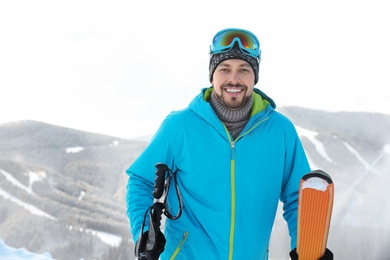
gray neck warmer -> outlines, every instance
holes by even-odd
[[[253,97],[248,98],[246,103],[242,106],[238,108],[234,109],[228,107],[223,104],[214,91],[213,91],[210,99],[210,103],[216,113],[220,119],[224,124],[234,139],[236,139],[248,121],[250,116],[253,102]]]

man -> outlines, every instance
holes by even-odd
[[[160,259],[268,259],[268,246],[279,199],[284,205],[284,217],[288,225],[293,250],[296,245],[298,187],[301,177],[311,171],[304,150],[293,125],[287,118],[276,111],[274,101],[258,89],[254,87],[258,81],[261,54],[259,41],[255,35],[248,31],[234,28],[220,31],[214,36],[210,49],[209,78],[213,86],[203,89],[184,110],[173,112],[167,116],[147,147],[128,169],[129,181],[126,199],[132,234],[135,241],[143,235],[147,237],[148,231],[140,234],[146,211],[153,202],[152,194],[155,177],[155,163],[164,163],[174,172],[184,206],[180,218],[173,220],[167,218],[164,230],[167,243]],[[167,194],[170,208],[177,211],[180,206],[176,199],[177,193]],[[292,258],[296,257],[296,252],[292,250]]]

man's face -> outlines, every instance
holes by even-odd
[[[239,59],[229,59],[220,63],[215,70],[213,77],[213,83],[214,90],[221,101],[227,106],[231,108],[238,108],[242,106],[245,102],[247,98],[251,96],[253,92],[255,76],[252,68],[249,63],[243,60]]]

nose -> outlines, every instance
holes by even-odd
[[[239,74],[236,72],[232,72],[230,76],[229,81],[233,84],[235,84],[239,82]]]

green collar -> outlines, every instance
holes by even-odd
[[[252,116],[262,111],[270,104],[268,100],[262,98],[261,94],[254,91],[253,91],[252,97],[253,95],[253,102],[251,116]],[[213,87],[209,87],[211,88],[207,88],[204,92],[203,97],[205,101],[209,102],[210,98],[211,98],[211,94],[213,90]]]

